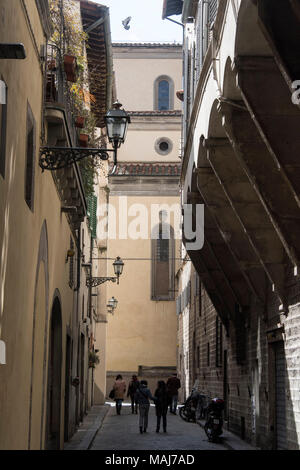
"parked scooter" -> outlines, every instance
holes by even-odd
[[[222,413],[224,409],[224,401],[219,398],[213,398],[208,406],[207,413],[207,419],[204,428],[206,434],[210,442],[218,442],[223,431],[222,426],[223,428],[223,420]]]
[[[202,418],[205,411],[204,410],[206,396],[198,392],[194,387],[189,396],[183,405],[179,410],[179,414],[182,419],[188,422],[196,422],[196,419]]]

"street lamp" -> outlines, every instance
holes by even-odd
[[[106,124],[107,136],[109,141],[112,145],[113,149],[101,148],[62,147],[42,147],[40,150],[40,157],[39,164],[43,171],[48,170],[52,171],[67,167],[87,157],[97,157],[103,160],[109,160],[109,152],[113,152],[113,156],[114,168],[111,174],[114,174],[117,164],[117,150],[125,140],[128,126],[131,121],[130,116],[121,108],[122,104],[117,101],[113,105],[113,109],[108,111],[104,118]]]
[[[118,300],[113,297],[108,301],[107,307],[108,309],[108,313],[110,313],[114,314],[114,310],[116,309],[118,302]]]
[[[114,269],[115,277],[93,277],[87,278],[86,282],[86,286],[89,287],[96,287],[108,281],[114,282],[118,282],[116,283],[119,284],[119,278],[121,275],[123,271],[124,263],[120,257],[117,257],[114,262],[113,265]]]

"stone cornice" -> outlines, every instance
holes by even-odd
[[[192,149],[194,134],[200,109],[208,78],[212,68],[212,42],[210,42],[204,61],[197,86],[195,98],[189,124],[188,133],[182,161],[181,184],[184,180],[186,175],[191,149]],[[214,37],[216,42],[216,49],[218,49],[220,44],[221,34],[224,24],[225,15],[230,0],[224,0],[219,4],[218,11],[213,30]]]
[[[49,5],[48,0],[35,0],[37,8],[40,18],[46,37],[48,38],[50,37],[52,32],[52,28],[50,18]]]

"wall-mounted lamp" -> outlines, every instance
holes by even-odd
[[[42,147],[40,151],[40,159],[39,164],[43,171],[46,170],[56,170],[70,166],[86,157],[98,157],[102,160],[109,160],[109,152],[113,152],[114,167],[111,175],[115,172],[117,165],[117,150],[125,140],[127,132],[128,125],[131,121],[130,116],[121,108],[122,104],[117,101],[113,104],[113,109],[109,110],[105,116],[105,120],[108,139],[114,149],[100,148],[83,148],[77,147],[73,148],[69,147]]]
[[[75,251],[70,249],[67,251],[66,263],[68,262],[69,258],[73,258],[75,255]]]
[[[118,302],[118,300],[113,297],[108,301],[107,307],[108,309],[108,313],[114,314],[114,310],[116,309]]]
[[[91,277],[86,280],[86,286],[89,287],[95,287],[108,281],[115,282],[117,281],[117,284],[119,284],[119,278],[121,275],[123,271],[124,263],[120,257],[117,257],[113,264],[115,276],[117,277]]]

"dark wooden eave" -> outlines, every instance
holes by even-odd
[[[109,23],[109,8],[86,0],[81,0],[80,4],[83,27],[84,31],[88,31],[88,44],[87,53],[90,83],[90,92],[94,99],[92,106],[92,111],[97,120],[96,125],[102,128],[105,126],[104,117],[110,105],[112,84],[112,61],[110,61],[111,53],[111,43]]]
[[[183,7],[183,1],[181,0],[164,0],[163,7],[162,19],[164,19],[167,17],[174,15],[179,15],[182,13]]]

